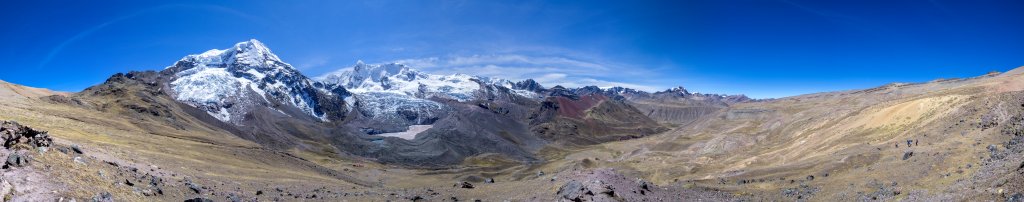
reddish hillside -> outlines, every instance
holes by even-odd
[[[582,119],[586,116],[586,111],[596,106],[602,102],[608,99],[606,96],[598,94],[592,94],[588,95],[580,96],[579,99],[574,100],[566,97],[555,97],[555,100],[558,104],[558,115],[578,119]]]

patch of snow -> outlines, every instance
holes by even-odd
[[[199,57],[206,58],[211,58],[219,56],[225,51],[223,50],[216,49],[212,49],[198,55]]]
[[[518,95],[528,98],[541,98],[544,97],[534,92],[527,90],[517,90],[513,89],[512,92]]]
[[[396,137],[404,139],[411,140],[415,138],[417,134],[421,133],[433,127],[433,125],[411,125],[407,131],[391,133],[386,133],[378,134],[379,136],[390,137]]]
[[[254,69],[250,69],[246,71],[246,72],[255,76],[255,80],[260,80],[266,77],[267,76],[263,73],[258,71],[259,70]]]
[[[229,122],[231,119],[231,115],[228,111],[227,109],[222,107],[217,113],[209,112],[207,112],[207,113],[221,121],[225,122]]]
[[[178,79],[171,82],[172,89],[177,93],[176,99],[183,101],[187,101],[199,104],[212,104],[219,103],[229,96],[233,96],[238,95],[240,82],[223,68],[214,68],[199,67],[187,70],[177,73]]]

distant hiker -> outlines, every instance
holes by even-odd
[[[914,142],[914,146],[918,146],[919,140],[915,139]]]
[[[913,140],[908,139],[907,142],[907,146],[910,147],[912,146]]]

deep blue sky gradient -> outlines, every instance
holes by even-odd
[[[777,97],[816,92],[872,87],[891,82],[919,82],[942,78],[971,77],[994,71],[1005,71],[1024,64],[1024,1],[1005,0],[965,1],[891,1],[718,0],[714,1],[390,1],[201,1],[184,2],[126,1],[11,1],[0,8],[0,79],[15,83],[64,91],[77,91],[101,82],[111,74],[133,70],[160,70],[188,54],[195,54],[254,38],[262,41],[284,60],[312,77],[354,64],[357,59],[372,63],[411,59],[438,58],[442,60],[472,56],[523,56],[528,60],[559,58],[594,64],[585,76],[560,76],[559,63],[526,61],[499,64],[512,78],[542,74],[562,83],[626,83],[658,90],[679,85],[700,92],[744,94],[760,98]],[[440,65],[423,70],[447,73],[467,70]],[[512,74],[521,66],[524,73]]]

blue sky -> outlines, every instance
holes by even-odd
[[[548,85],[619,85],[654,91],[680,85],[698,92],[742,94],[763,98],[878,86],[890,82],[921,82],[935,79],[977,76],[992,71],[1005,71],[1024,64],[1024,1],[880,1],[737,0],[733,1],[301,1],[27,1],[7,2],[0,10],[0,61],[0,80],[65,91],[78,91],[100,82],[114,73],[135,70],[160,70],[189,54],[197,54],[210,49],[231,47],[234,43],[254,38],[268,45],[277,55],[311,77],[353,65],[358,60],[373,63],[400,61],[430,73],[463,73],[514,79],[535,78]]]

